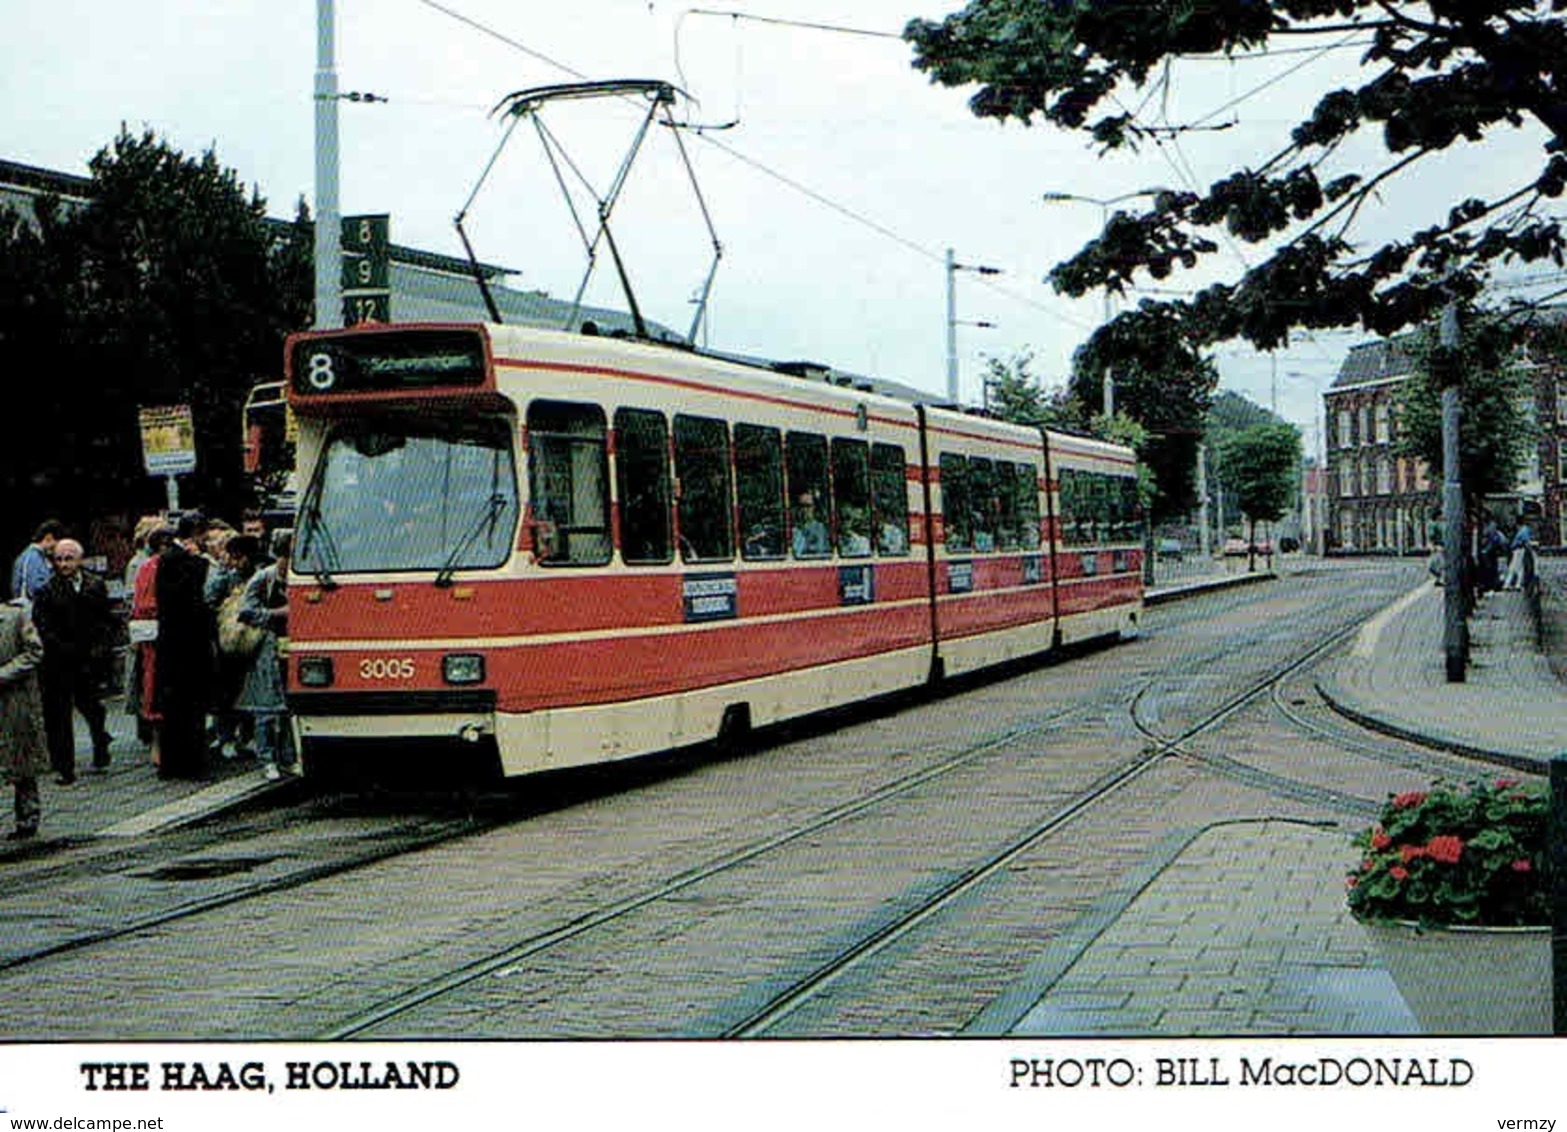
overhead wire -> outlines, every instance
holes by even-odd
[[[698,128],[692,130],[699,139],[797,192],[934,263],[945,264],[945,256],[913,241],[865,215],[835,201],[824,194],[708,135]],[[586,73],[573,68],[435,0],[417,1],[531,57],[578,79],[587,79]],[[998,284],[990,277],[981,276],[976,281],[999,294],[1077,329],[1093,330],[1093,324],[1055,309]],[[898,35],[824,24],[751,16],[739,13],[692,9],[703,14],[742,17],[759,22],[885,38],[901,39]]]

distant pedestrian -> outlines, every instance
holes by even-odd
[[[200,515],[188,513],[180,517],[174,541],[161,554],[155,578],[158,629],[154,708],[161,717],[159,777],[202,777],[205,773],[205,721],[210,702],[214,663],[214,632],[212,615],[203,597],[208,564],[200,549],[207,525]]]
[[[50,767],[44,730],[42,704],[36,673],[43,660],[44,648],[24,600],[16,599],[0,606],[0,774],[14,786],[15,828],[5,836],[11,841],[36,836],[41,812],[38,777]]]
[[[281,777],[281,768],[291,766],[293,761],[287,733],[282,662],[278,650],[278,639],[287,633],[287,600],[286,583],[293,539],[289,532],[279,531],[272,547],[276,557],[273,564],[256,572],[247,583],[239,616],[246,623],[263,630],[263,636],[235,706],[253,716],[257,751],[264,775],[273,780]]]
[[[1480,576],[1480,588],[1486,592],[1496,591],[1500,586],[1503,573],[1501,562],[1508,553],[1508,541],[1501,532],[1494,518],[1488,515],[1481,534],[1479,554]]]
[[[1508,569],[1502,585],[1503,590],[1519,590],[1523,584],[1527,557],[1533,538],[1532,529],[1527,518],[1521,518],[1510,543],[1511,557]]]
[[[32,601],[52,576],[51,555],[56,544],[66,533],[62,523],[51,519],[42,523],[36,530],[31,543],[18,555],[13,564],[11,582],[11,596]]]
[[[33,600],[33,617],[45,649],[41,674],[45,726],[51,762],[61,786],[76,782],[73,706],[88,724],[93,750],[93,768],[102,772],[110,762],[110,736],[105,726],[105,710],[99,695],[109,663],[115,627],[106,587],[102,580],[82,570],[83,548],[76,540],[61,539],[54,548],[54,575]]]

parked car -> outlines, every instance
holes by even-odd
[[[1292,536],[1282,536],[1279,541],[1279,548],[1281,553],[1291,553],[1301,550],[1301,545],[1299,539]]]
[[[1222,548],[1222,554],[1227,557],[1236,556],[1245,556],[1248,552],[1248,544],[1246,539],[1238,536],[1233,536],[1226,539]]]
[[[1160,538],[1156,544],[1156,554],[1159,559],[1178,562],[1183,560],[1183,547],[1181,541],[1175,538]]]
[[[1259,539],[1255,544],[1255,553],[1260,556],[1271,556],[1273,552],[1273,546],[1271,540],[1267,538]]]

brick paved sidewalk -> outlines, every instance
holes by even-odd
[[[1146,881],[1141,891],[1113,893],[1085,921],[1112,921],[1086,948],[1068,932],[1032,964],[1020,987],[1049,987],[1020,1017],[1017,994],[999,1002],[971,1028],[978,1033],[999,1027],[1016,1036],[1094,1036],[1385,1035],[1417,1033],[1419,1029],[1386,972],[1377,967],[1364,931],[1347,912],[1341,887],[1323,880],[1346,874],[1357,858],[1342,830],[1275,820],[1223,823],[1173,836],[1149,870],[1127,887]]]
[[[1323,879],[1346,875],[1358,857],[1342,830],[1276,821],[1227,822],[1173,833],[1142,868],[1035,959],[1022,979],[969,1026],[969,1032],[1040,1036],[1398,1035],[1420,1030],[1344,903],[1342,888]],[[1472,662],[1465,684],[1447,685],[1442,643],[1442,591],[1424,582],[1367,624],[1337,665],[1319,678],[1319,686],[1338,709],[1367,724],[1409,739],[1542,771],[1545,759],[1567,749],[1567,690],[1535,643],[1534,627],[1520,593],[1495,594],[1484,601],[1471,622]]]
[[[134,720],[125,712],[123,699],[115,697],[107,701],[107,724],[112,737],[110,766],[105,774],[91,773],[91,743],[84,722],[76,716],[78,772],[74,785],[58,786],[52,773],[41,777],[42,813],[38,839],[24,843],[0,842],[0,863],[15,853],[35,853],[55,842],[99,836],[134,835],[171,827],[218,812],[280,785],[265,781],[254,761],[210,759],[208,780],[159,780],[148,752],[136,739]],[[0,799],[0,826],[9,831],[11,824],[9,786]]]
[[[1535,642],[1534,626],[1521,592],[1494,593],[1481,602],[1470,622],[1471,660],[1464,683],[1448,683],[1442,642],[1443,590],[1425,583],[1366,625],[1341,663],[1318,678],[1318,688],[1335,708],[1360,723],[1426,745],[1472,755],[1542,773],[1549,758],[1567,751],[1567,689]]]

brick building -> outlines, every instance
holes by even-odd
[[[1401,389],[1415,371],[1414,333],[1353,346],[1324,397],[1326,424],[1327,550],[1345,553],[1414,553],[1425,549],[1430,518],[1441,506],[1440,472],[1429,470],[1422,460],[1396,455]],[[1531,393],[1524,408],[1536,427],[1536,443],[1512,492],[1488,498],[1487,506],[1508,524],[1525,508],[1540,508],[1536,536],[1541,546],[1563,546],[1564,499],[1567,495],[1567,354],[1536,339],[1529,341],[1522,363]],[[1567,308],[1551,308],[1536,316],[1541,325],[1567,325]]]
[[[1415,371],[1414,334],[1356,345],[1350,351],[1332,385],[1324,393],[1326,442],[1327,549],[1340,552],[1400,554],[1424,549],[1430,514],[1440,501],[1440,484],[1434,482],[1423,461],[1396,455],[1400,389]]]

